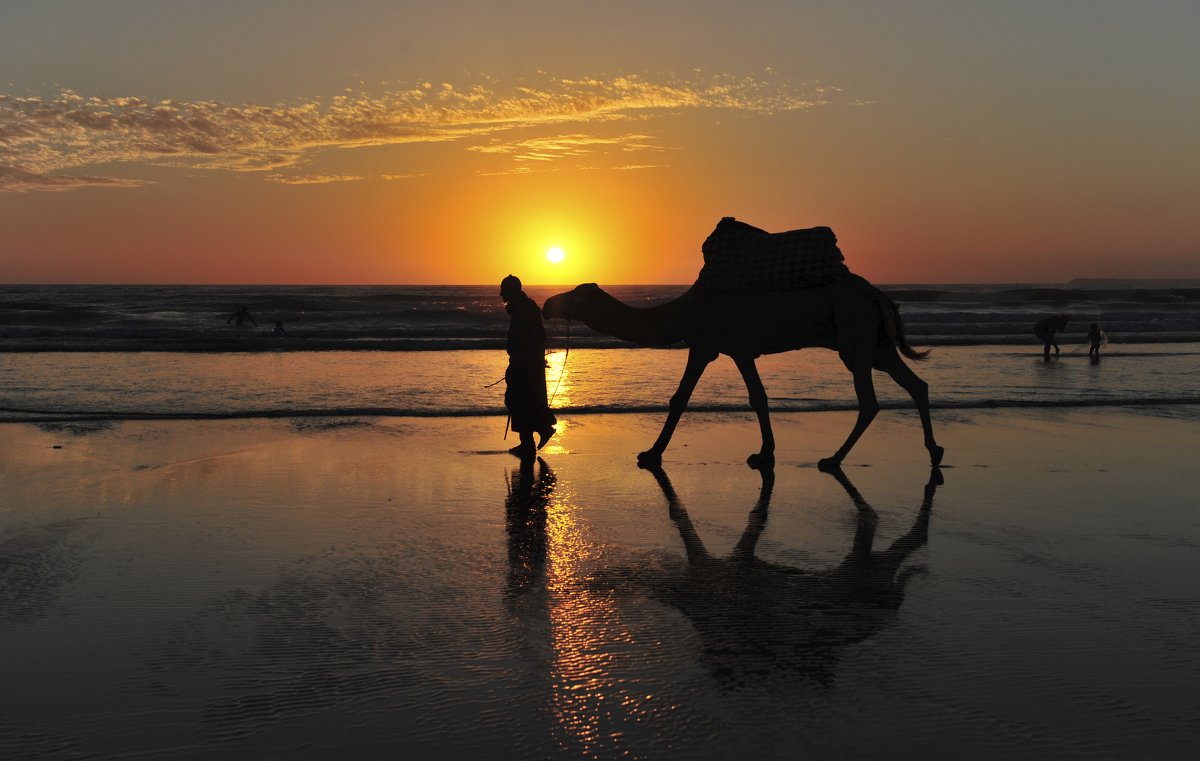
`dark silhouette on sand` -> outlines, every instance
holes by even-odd
[[[247,319],[257,328],[258,324],[254,319],[245,306],[240,306],[237,311],[229,315],[226,322],[228,323],[236,320],[236,326],[242,326]]]
[[[642,309],[623,304],[591,282],[549,298],[542,309],[546,317],[581,321],[598,332],[644,346],[666,346],[683,341],[689,348],[687,364],[678,389],[669,402],[669,413],[660,435],[650,449],[637,455],[640,466],[658,466],[702,373],[721,353],[731,357],[741,373],[761,429],[762,449],[747,459],[751,467],[768,467],[774,463],[775,442],[769,418],[768,399],[754,362],[761,355],[811,347],[836,350],[853,376],[859,414],[847,439],[835,453],[819,462],[822,469],[840,465],[879,411],[871,369],[884,371],[913,398],[923,427],[924,443],[934,467],[940,464],[945,450],[935,442],[930,416],[928,387],[899,356],[922,360],[928,352],[917,352],[907,342],[897,306],[887,295],[862,278],[821,262],[819,285],[804,287],[792,284],[781,290],[767,290],[758,271],[791,270],[772,260],[762,262],[752,278],[728,275],[738,288],[726,291],[721,285],[724,269],[710,274],[710,261],[694,286],[678,298],[657,306]],[[759,231],[770,255],[779,258],[779,245],[788,246],[787,237],[800,233],[821,233],[833,238],[827,227],[779,234],[785,240],[773,245],[774,236]],[[788,263],[805,252],[786,252]],[[729,218],[725,219],[709,239],[718,235]]]
[[[655,467],[652,472],[667,499],[669,513],[680,534],[686,554],[686,568],[644,566],[600,575],[612,591],[646,594],[677,609],[691,622],[700,638],[704,665],[726,688],[742,687],[771,674],[798,673],[825,685],[831,684],[842,652],[851,645],[871,637],[891,624],[904,599],[907,585],[917,569],[903,566],[910,556],[927,542],[929,521],[936,488],[944,482],[939,468],[932,468],[915,521],[909,530],[883,550],[873,550],[878,515],[838,467],[829,471],[841,484],[857,509],[857,521],[850,550],[838,566],[825,570],[812,570],[765,561],[754,556],[757,544],[767,524],[774,478],[772,469],[761,469],[762,483],[758,499],[749,514],[744,532],[728,557],[718,558],[710,555],[664,470]]]
[[[520,465],[510,474],[505,505],[505,517],[508,542],[508,572],[505,596],[512,602],[539,585],[544,578],[547,558],[547,511],[551,495],[555,487],[556,478],[551,470],[541,458],[528,457],[521,459]],[[535,475],[535,460],[538,469]]]
[[[1050,361],[1050,351],[1052,346],[1056,355],[1061,353],[1061,348],[1055,340],[1057,334],[1064,330],[1069,321],[1069,317],[1063,313],[1044,318],[1036,323],[1034,329],[1035,335],[1044,342],[1044,361]]]
[[[540,308],[523,292],[520,279],[510,274],[501,281],[500,294],[510,318],[507,340],[509,362],[505,373],[506,387],[504,402],[509,412],[512,430],[519,435],[520,444],[509,450],[514,454],[523,457],[530,457],[545,445],[555,431],[556,419],[549,409],[545,381],[545,336]],[[538,433],[539,439],[535,448],[533,433]]]

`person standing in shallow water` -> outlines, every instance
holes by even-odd
[[[236,319],[236,326],[243,326],[245,320],[249,320],[256,328],[258,324],[249,312],[246,306],[243,305],[235,312],[228,316],[227,320],[227,324]]]
[[[545,336],[540,308],[523,291],[520,279],[510,274],[501,281],[500,294],[510,318],[507,340],[508,364],[505,374],[506,388],[504,400],[510,416],[512,430],[519,435],[520,443],[508,451],[519,456],[530,456],[545,445],[555,431],[556,417],[549,411],[545,381]],[[539,439],[535,447],[533,433],[538,433]]]
[[[1069,317],[1064,314],[1048,316],[1035,324],[1035,335],[1044,342],[1044,359],[1049,362],[1052,345],[1056,355],[1062,352],[1055,340],[1056,334],[1062,331],[1069,322]]]
[[[1105,335],[1098,323],[1094,322],[1090,324],[1090,329],[1087,337],[1089,341],[1089,356],[1094,360],[1099,360],[1099,351],[1102,343],[1105,339]]]

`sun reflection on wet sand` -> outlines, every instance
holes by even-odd
[[[551,707],[560,735],[560,742],[586,756],[615,755],[624,743],[619,727],[635,722],[640,711],[637,702],[621,688],[621,680],[613,675],[613,642],[628,641],[612,598],[589,589],[584,582],[589,567],[598,555],[598,548],[585,539],[585,526],[578,520],[572,492],[568,486],[555,492],[549,507],[547,524],[548,554],[547,585],[551,600],[550,627],[552,662],[550,679]]]
[[[555,434],[541,451],[543,455],[558,454],[569,454],[570,450],[567,444],[570,436],[569,432],[577,425],[574,421],[559,416]]]

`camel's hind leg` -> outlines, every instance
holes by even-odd
[[[933,432],[929,405],[928,384],[912,371],[893,347],[883,347],[876,354],[876,367],[885,372],[912,397],[919,414],[924,434],[924,442],[930,456],[932,467],[940,466],[945,450],[936,443]]]
[[[819,460],[818,466],[822,471],[838,467],[871,423],[880,410],[874,387],[869,353],[861,352],[852,359],[843,354],[843,360],[853,376],[854,386],[859,408],[854,427],[845,442],[833,456]]]

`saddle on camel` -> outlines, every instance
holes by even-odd
[[[773,234],[730,217],[724,217],[702,245],[704,264],[695,285],[703,289],[723,293],[756,293],[793,290],[830,284],[850,275],[833,231],[828,227],[816,227]]]

